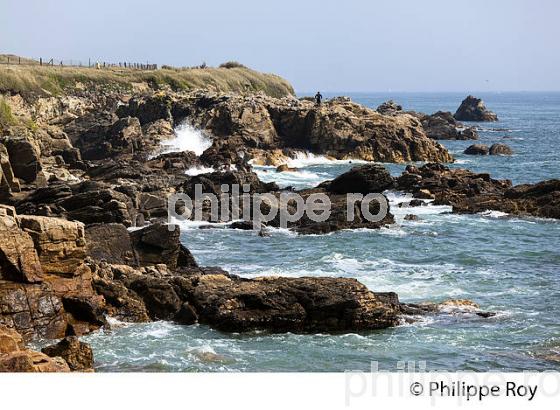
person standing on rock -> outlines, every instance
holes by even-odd
[[[315,101],[317,106],[318,104],[318,107],[321,103],[323,97],[319,91],[318,91],[315,96]]]

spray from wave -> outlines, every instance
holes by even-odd
[[[194,152],[198,156],[199,156],[212,145],[212,141],[202,131],[195,128],[186,122],[181,124],[174,130],[175,134],[175,138],[162,142],[162,153],[190,151]]]

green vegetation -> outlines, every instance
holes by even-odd
[[[18,122],[17,121],[13,114],[10,106],[6,100],[0,95],[0,130],[9,126],[14,125]]]
[[[29,94],[34,93],[45,94],[49,93],[57,95],[62,94],[76,87],[88,87],[103,86],[119,89],[131,90],[135,84],[144,83],[154,90],[169,87],[175,91],[198,89],[206,89],[224,92],[252,93],[261,91],[271,96],[278,97],[294,94],[294,90],[286,80],[273,74],[261,73],[242,66],[238,63],[229,64],[229,68],[174,68],[168,67],[156,70],[141,70],[113,67],[99,69],[93,68],[28,65],[0,65],[0,93],[12,93]]]

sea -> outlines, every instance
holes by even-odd
[[[200,265],[217,266],[244,277],[272,275],[356,278],[373,291],[395,291],[403,302],[443,301],[447,299],[468,299],[478,303],[482,310],[496,312],[495,317],[483,318],[473,314],[428,316],[389,329],[341,334],[274,334],[262,331],[243,333],[224,333],[202,325],[183,326],[163,321],[139,324],[123,323],[110,319],[113,327],[82,338],[93,346],[96,370],[100,372],[144,371],[175,372],[314,372],[368,371],[373,367],[389,371],[400,371],[405,362],[428,371],[560,371],[560,221],[535,218],[522,218],[492,211],[471,215],[453,215],[449,207],[432,205],[413,208],[400,208],[393,206],[403,199],[400,192],[387,192],[395,215],[418,214],[418,221],[407,221],[398,217],[395,225],[378,230],[350,230],[315,236],[301,236],[285,230],[273,231],[270,237],[261,237],[251,231],[224,229],[219,224],[213,229],[200,229],[197,224],[183,223],[181,240],[191,251]],[[476,93],[500,119],[494,123],[471,123],[479,128],[480,144],[506,143],[515,151],[513,156],[466,156],[462,151],[474,141],[440,141],[457,159],[451,166],[489,173],[495,178],[510,178],[514,184],[529,183],[560,177],[560,93]],[[321,156],[303,155],[289,163],[299,171],[278,173],[267,167],[257,167],[256,171],[262,180],[299,188],[311,187],[335,177],[357,164],[346,161],[330,161]],[[336,93],[373,108],[391,98],[405,109],[429,113],[441,110],[454,112],[467,93],[386,93]],[[208,144],[196,129],[185,126],[177,130],[176,149],[190,149],[198,153]],[[384,164],[394,176],[400,175],[406,164]],[[191,175],[212,170],[204,168],[190,170]],[[327,99],[336,94],[323,93]],[[164,148],[173,151],[173,143]]]

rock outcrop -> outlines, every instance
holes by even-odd
[[[394,184],[394,180],[386,168],[380,165],[371,164],[355,167],[335,178],[328,186],[328,191],[338,194],[357,193],[365,195],[369,193],[380,193],[388,189],[392,188]]]
[[[197,127],[207,131],[218,139],[226,139],[230,150],[253,148],[263,149],[288,148],[301,149],[338,158],[358,158],[367,160],[389,162],[399,162],[419,160],[431,160],[445,162],[449,162],[453,159],[443,147],[427,138],[418,120],[410,115],[388,116],[355,103],[346,98],[334,98],[318,107],[309,101],[290,98],[274,99],[263,96],[252,96],[248,97],[202,94],[177,101],[172,110],[175,121],[187,118]]]
[[[69,372],[70,368],[64,359],[58,356],[52,358],[45,354],[25,348],[24,342],[22,336],[16,331],[0,324],[0,372]]]
[[[493,112],[488,110],[482,100],[471,95],[469,95],[464,99],[454,115],[455,119],[461,121],[465,121],[488,122],[498,121],[497,115]]]
[[[104,321],[101,311],[105,301],[94,292],[92,285],[92,272],[85,262],[85,246],[83,226],[78,223],[52,218],[29,216],[17,216],[13,208],[2,206],[0,210],[0,323],[15,329],[27,340],[34,338],[60,338],[67,334],[82,334],[98,328]]]
[[[463,125],[456,120],[450,112],[445,112],[439,111],[431,115],[418,115],[427,136],[436,140],[474,140],[478,139],[478,133],[474,127],[463,128]]]
[[[537,183],[512,186],[511,181],[492,179],[488,173],[476,173],[463,169],[450,169],[440,164],[427,164],[420,168],[410,167],[397,179],[397,189],[412,193],[416,196],[420,191],[429,192],[435,199],[433,204],[451,205],[455,213],[477,213],[489,210],[495,210],[514,215],[550,218],[560,218],[560,180],[550,180]]]

